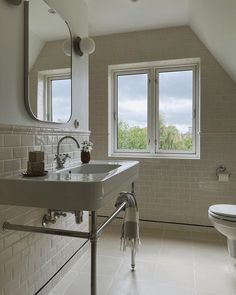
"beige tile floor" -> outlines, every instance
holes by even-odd
[[[152,229],[143,230],[141,234],[142,244],[136,258],[136,270],[132,273],[130,270],[130,252],[121,252],[119,246],[119,228],[115,226],[108,229],[99,240],[98,249],[98,295],[212,295],[236,295],[236,260],[230,259],[227,253],[226,243],[222,236],[214,234],[183,231]],[[83,257],[79,260],[51,292],[50,295],[89,295],[90,262],[89,253],[85,253]]]

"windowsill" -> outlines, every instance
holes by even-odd
[[[109,158],[125,158],[148,159],[177,159],[198,160],[200,159],[200,155],[196,154],[156,154],[138,153],[120,153],[116,152],[118,153],[113,153],[108,155]]]

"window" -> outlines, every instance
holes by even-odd
[[[41,120],[45,120],[59,123],[63,123],[68,121],[71,115],[71,78],[70,69],[59,69],[55,70],[51,70],[43,71],[38,72],[37,102],[37,117]]]
[[[68,121],[68,118],[70,118],[71,112],[71,79],[69,75],[59,75],[57,76],[51,76],[47,77],[47,85],[48,93],[47,98],[48,120],[55,122],[64,122]]]
[[[127,151],[131,150],[136,151],[147,151],[148,149],[147,123],[148,117],[148,74],[144,72],[138,72],[136,73],[130,73],[118,74],[116,78],[117,80],[117,119],[116,130],[117,136],[115,137],[117,141],[116,145],[118,150]]]
[[[109,156],[117,156],[152,157],[177,158],[199,158],[199,59],[185,60],[145,63],[127,65],[109,66]]]

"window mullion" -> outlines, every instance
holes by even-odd
[[[47,77],[47,94],[46,98],[47,112],[47,120],[52,121],[52,79],[51,77]]]
[[[159,139],[160,131],[159,108],[159,72],[156,68],[154,73],[155,77],[155,153],[158,153],[159,149]]]
[[[192,80],[193,86],[193,99],[192,103],[193,105],[192,112],[193,110],[192,119],[192,136],[193,148],[193,152],[196,153],[198,148],[197,143],[197,137],[198,129],[197,125],[198,117],[198,111],[197,100],[198,90],[197,88],[199,84],[198,83],[198,76],[197,78],[198,69],[196,65],[195,65],[193,69],[193,82]]]
[[[154,99],[155,94],[154,83],[155,85],[154,73],[152,68],[150,68],[149,71],[149,79],[148,98],[148,133],[149,151],[152,154],[156,153],[155,152],[155,132],[154,128],[155,112],[155,97]]]
[[[113,139],[114,145],[113,149],[116,150],[117,150],[118,144],[118,76],[116,72],[114,75],[115,82],[114,85],[114,90],[113,88],[115,99],[114,104],[114,108],[112,116],[113,125],[114,141]]]

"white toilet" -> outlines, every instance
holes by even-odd
[[[230,255],[234,258],[236,258],[236,205],[220,204],[209,206],[208,213],[209,218],[216,229],[222,234],[227,237],[228,250]]]

